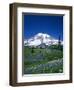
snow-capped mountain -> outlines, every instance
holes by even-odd
[[[43,43],[46,45],[49,45],[47,46],[58,44],[58,40],[54,38],[47,34],[43,33],[39,33],[35,35],[35,36],[28,39],[24,40],[24,46],[37,46]],[[62,41],[61,42],[62,44]]]

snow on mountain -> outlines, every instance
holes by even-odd
[[[29,39],[24,40],[24,46],[37,46],[43,43],[46,45],[49,45],[47,46],[58,44],[58,40],[54,38],[47,34],[43,33],[39,33],[37,34],[33,37],[32,37]],[[61,40],[61,42],[62,42],[62,41]]]

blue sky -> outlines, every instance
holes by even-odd
[[[49,15],[51,16],[45,15],[32,15],[28,14],[30,15],[26,14],[28,15],[24,15],[24,38],[27,39],[32,37],[38,33],[46,33],[57,39],[59,38],[59,34],[61,38],[62,41],[63,39],[63,16],[53,16]]]

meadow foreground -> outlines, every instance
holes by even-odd
[[[57,45],[55,45],[45,48],[36,48],[24,46],[24,74],[42,74],[45,73],[43,74],[48,73],[63,73],[63,46],[58,47]]]

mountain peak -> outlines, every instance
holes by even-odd
[[[55,45],[53,44],[58,44],[58,40],[49,35],[45,33],[39,33],[35,35],[27,40],[24,40],[24,45],[27,46],[37,46],[43,43],[49,46],[52,44]]]
[[[42,35],[44,33],[39,33],[36,35]]]
[[[49,37],[51,36],[45,33],[39,33],[35,35],[38,36],[45,36]]]

